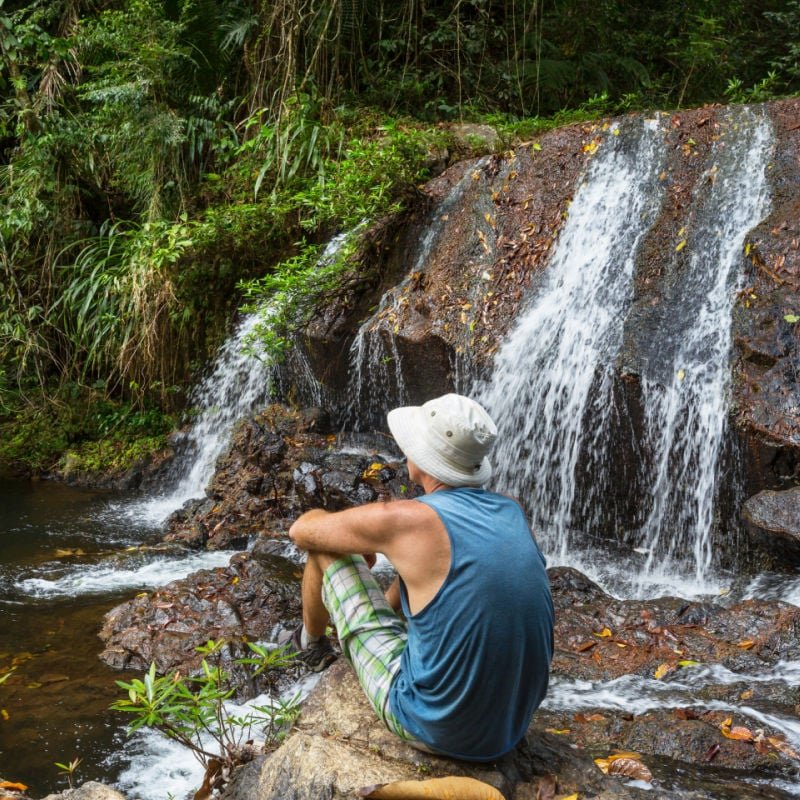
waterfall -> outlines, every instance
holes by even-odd
[[[551,260],[529,303],[496,357],[492,379],[479,395],[497,422],[500,433],[493,457],[496,487],[519,497],[532,516],[533,525],[550,556],[564,561],[572,549],[574,530],[582,521],[581,506],[591,501],[577,494],[577,471],[591,463],[592,486],[602,486],[604,461],[601,442],[610,425],[614,405],[612,395],[613,364],[622,342],[622,322],[632,296],[632,281],[637,244],[652,222],[660,206],[661,133],[657,120],[647,120],[609,129],[575,195]]]
[[[273,363],[260,347],[254,334],[263,317],[263,313],[255,312],[243,318],[234,332],[217,353],[211,372],[198,385],[192,393],[193,405],[200,410],[195,422],[181,438],[177,463],[178,480],[171,491],[154,497],[139,505],[137,510],[154,523],[160,522],[190,499],[202,497],[206,486],[213,475],[217,459],[228,445],[236,421],[266,403],[271,395]]]
[[[745,234],[768,214],[769,197],[765,169],[772,150],[772,133],[767,119],[746,109],[728,111],[727,128],[736,135],[724,136],[715,143],[714,162],[702,184],[711,186],[706,196],[695,198],[685,226],[686,249],[690,254],[689,263],[663,303],[660,365],[653,376],[645,368],[641,386],[646,417],[647,450],[654,455],[644,471],[653,506],[643,528],[644,546],[649,552],[645,571],[669,572],[688,566],[699,584],[706,580],[713,563],[712,537],[722,457],[727,427],[727,404],[730,376],[731,314],[736,292],[741,286],[740,266]]]
[[[467,165],[462,176],[448,194],[437,204],[416,249],[412,264],[401,282],[384,293],[374,313],[361,324],[349,351],[350,375],[346,392],[345,426],[352,430],[362,430],[374,426],[383,426],[388,409],[409,403],[404,378],[402,357],[397,342],[398,319],[408,299],[407,294],[410,285],[422,275],[446,227],[450,210],[456,205],[471,184],[482,177],[482,171],[490,157],[485,157]]]
[[[622,129],[607,136],[576,194],[551,262],[496,358],[494,374],[479,395],[497,421],[500,435],[494,455],[497,488],[520,497],[552,563],[570,563],[603,580],[611,571],[640,595],[681,585],[684,595],[710,590],[713,579],[713,537],[724,449],[730,375],[731,313],[740,278],[744,237],[767,214],[768,198],[765,171],[773,137],[767,120],[745,108],[725,112],[722,133],[712,147],[710,167],[698,182],[672,261],[683,250],[680,269],[672,269],[658,308],[645,311],[657,324],[641,360],[642,431],[629,426],[630,448],[639,461],[630,485],[623,487],[643,510],[641,529],[625,530],[623,519],[608,521],[613,466],[620,460],[619,421],[628,411],[619,408],[619,363],[633,297],[632,281],[638,245],[653,223],[660,205],[659,175],[663,134],[651,121],[637,132]],[[627,540],[624,561],[598,567],[592,540]],[[607,515],[601,524],[599,508]]]
[[[190,499],[201,497],[214,472],[217,459],[227,448],[236,422],[269,402],[274,393],[274,385],[277,377],[275,360],[264,350],[257,335],[259,326],[269,326],[273,310],[281,302],[278,298],[243,318],[235,330],[216,355],[210,374],[201,381],[192,393],[193,406],[200,410],[194,423],[179,443],[179,454],[177,460],[177,480],[172,490],[137,505],[130,511],[154,523],[160,523]],[[296,368],[304,374],[306,392],[315,397],[321,396],[319,386],[302,351],[290,355]],[[353,232],[347,232],[334,237],[328,244],[320,257],[320,263],[327,263],[332,260]]]

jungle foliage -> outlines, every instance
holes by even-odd
[[[259,300],[278,293],[294,317],[330,290],[349,250],[323,269],[317,257],[330,236],[398,208],[427,174],[432,149],[442,146],[441,120],[489,119],[507,135],[537,128],[573,109],[596,114],[655,106],[677,107],[708,102],[759,100],[800,90],[800,0],[646,0],[632,4],[614,0],[374,0],[0,0],[0,412],[63,396],[65,385],[121,403],[121,413],[179,409],[190,378],[207,359],[246,294]]]

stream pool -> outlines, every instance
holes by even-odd
[[[0,678],[11,673],[0,686],[0,778],[25,783],[34,797],[67,788],[66,778],[54,764],[82,759],[75,774],[78,781],[99,780],[114,784],[122,776],[130,787],[163,756],[171,764],[164,781],[177,773],[195,775],[198,763],[186,753],[167,753],[145,737],[128,743],[123,718],[108,707],[121,694],[114,681],[132,677],[106,666],[98,657],[102,645],[97,635],[105,612],[140,591],[159,586],[197,570],[226,564],[231,553],[191,553],[153,549],[159,538],[158,529],[137,523],[125,511],[125,499],[111,493],[76,489],[56,483],[0,479]],[[172,787],[164,782],[137,796],[166,798]]]

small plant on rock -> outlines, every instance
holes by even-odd
[[[55,762],[55,766],[59,768],[59,774],[63,774],[67,779],[70,790],[74,788],[74,775],[78,767],[82,761],[82,758],[77,757],[66,763]]]
[[[253,706],[243,714],[230,710],[237,689],[231,672],[223,667],[223,652],[226,642],[209,640],[207,644],[196,649],[203,655],[199,675],[183,676],[177,671],[158,676],[154,662],[141,680],[116,681],[117,685],[127,693],[126,697],[113,703],[111,709],[134,715],[128,727],[129,735],[142,728],[152,728],[188,747],[206,769],[205,785],[215,784],[217,775],[225,775],[235,766],[251,759],[255,753],[253,739],[261,737],[265,747],[278,742],[299,712],[299,699],[295,697],[288,701],[278,699],[269,705]],[[288,666],[293,658],[284,648],[272,649],[250,642],[245,642],[251,654],[246,657],[234,659],[229,663],[245,667],[252,681],[271,669]]]

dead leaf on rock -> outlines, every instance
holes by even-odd
[[[686,720],[698,719],[698,714],[694,709],[688,708],[675,708],[673,712],[675,716],[679,719]]]
[[[768,742],[777,750],[791,758],[798,760],[800,760],[800,755],[784,741],[775,737],[768,737]]]
[[[25,792],[28,788],[28,786],[22,783],[18,782],[14,782],[3,780],[0,783],[0,788],[4,789],[8,789],[20,791]]]
[[[442,778],[436,778],[419,781],[398,781],[391,783],[364,787],[357,792],[357,796],[379,800],[503,800],[503,795],[491,785],[473,778],[458,776],[450,776]]]
[[[711,762],[715,758],[718,753],[720,749],[719,743],[715,743],[710,747],[708,749],[704,755],[703,760],[706,762]]]
[[[744,649],[751,649],[755,645],[755,641],[751,640],[744,640],[737,643],[737,647]]]
[[[596,646],[597,642],[595,641],[587,641],[575,647],[576,652],[584,652]]]
[[[557,788],[557,782],[555,776],[551,774],[545,774],[539,781],[536,796],[536,800],[554,800]]]
[[[579,713],[574,716],[574,721],[584,724],[588,722],[601,721],[605,721],[606,718],[602,715],[598,713],[587,715],[581,714],[583,713]]]
[[[752,732],[748,728],[741,726],[736,726],[729,729],[727,728],[721,728],[722,735],[730,739],[749,742],[753,740],[754,736]]]
[[[594,635],[601,638],[608,638],[612,636],[612,631],[608,627],[604,627],[600,632],[595,632]]]
[[[641,780],[647,782],[652,782],[652,774],[648,767],[638,759],[630,758],[619,758],[610,762],[607,774],[627,777],[636,780]]]
[[[658,666],[654,673],[655,679],[660,680],[668,674],[676,670],[676,665],[665,662]]]
[[[641,758],[640,754],[633,752],[622,752],[610,755],[605,758],[595,758],[594,762],[604,774],[609,774],[611,764],[619,760],[630,760],[639,761]]]

